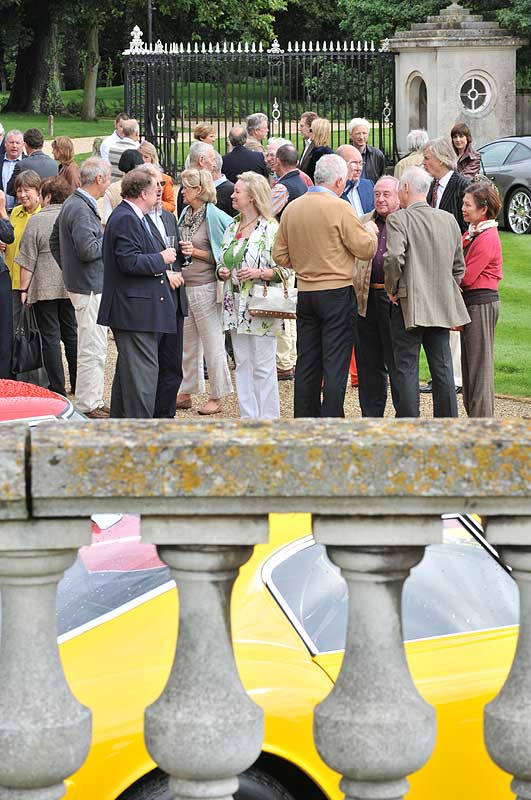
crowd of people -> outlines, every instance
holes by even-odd
[[[229,365],[234,361],[236,393],[242,418],[279,418],[279,381],[294,380],[294,417],[342,417],[348,380],[358,388],[362,416],[381,417],[385,412],[389,390],[396,417],[419,417],[421,391],[432,391],[434,417],[457,417],[457,393],[461,391],[468,416],[485,418],[494,414],[493,339],[499,312],[498,284],[502,277],[502,255],[496,220],[501,206],[497,191],[480,173],[481,162],[466,124],[455,124],[448,138],[429,139],[425,130],[412,130],[407,139],[409,151],[388,175],[384,153],[369,142],[371,124],[361,117],[350,120],[348,140],[333,150],[331,122],[308,110],[298,121],[304,146],[300,155],[290,139],[268,136],[269,118],[260,112],[228,130],[228,152],[223,156],[215,150],[216,130],[209,123],[198,123],[178,188],[161,166],[155,145],[141,140],[138,122],[119,113],[113,133],[101,142],[99,154],[76,166],[72,139],[62,136],[54,139],[51,158],[43,152],[43,136],[37,129],[7,132],[0,143],[4,150],[0,212],[0,377],[12,377],[11,341],[24,305],[32,306],[40,330],[46,385],[60,394],[74,393],[76,407],[88,417],[173,418],[177,410],[192,410],[208,379],[208,398],[196,411],[205,416],[223,412],[223,400],[234,391]],[[287,291],[297,288],[297,315],[255,311],[254,300],[276,285]],[[105,363],[111,335],[118,353],[109,408],[104,401]],[[428,386],[419,386],[419,353],[423,346],[432,376]],[[68,369],[69,387],[63,370],[63,349]]]

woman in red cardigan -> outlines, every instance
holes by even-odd
[[[465,273],[461,283],[461,290],[471,321],[461,332],[461,353],[464,405],[469,417],[492,417],[494,413],[494,372],[493,353],[494,333],[499,313],[498,283],[502,278],[502,254],[496,219],[500,210],[500,201],[496,190],[490,182],[480,181],[470,184],[464,195],[462,208],[464,220],[469,223],[469,229],[463,236],[463,248],[465,256]]]

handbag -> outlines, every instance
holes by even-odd
[[[251,316],[277,318],[292,319],[296,319],[297,295],[297,289],[288,287],[286,280],[282,277],[282,286],[268,284],[264,282],[263,287],[257,286],[254,290],[249,302],[248,309]]]
[[[41,368],[43,364],[41,336],[37,325],[34,308],[31,305],[23,304],[14,335],[12,359],[12,370],[15,374],[27,372]]]

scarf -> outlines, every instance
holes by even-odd
[[[470,223],[468,230],[468,238],[472,239],[483,231],[493,227],[499,226],[496,220],[485,220],[476,224]]]
[[[182,230],[183,240],[188,241],[192,241],[192,238],[202,225],[206,218],[207,206],[205,202],[195,213],[190,205],[187,207],[183,221]]]

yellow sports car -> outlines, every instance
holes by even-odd
[[[138,520],[133,517],[98,519],[92,545],[84,549],[61,583],[57,602],[61,657],[70,684],[77,698],[93,710],[93,739],[90,754],[82,768],[67,781],[67,800],[170,800],[166,779],[147,754],[143,739],[143,711],[163,691],[173,658],[177,625],[177,594],[166,567],[158,560],[155,548],[140,541]],[[343,797],[338,787],[339,777],[324,764],[314,748],[312,733],[313,707],[328,694],[339,671],[345,635],[346,587],[337,569],[328,561],[325,549],[312,540],[310,515],[271,515],[269,544],[256,547],[252,559],[243,567],[235,587],[232,605],[233,636],[240,674],[250,695],[265,711],[265,737],[261,757],[241,778],[237,800],[338,800]],[[509,670],[515,647],[519,604],[515,584],[503,566],[454,522],[447,519],[445,543],[428,547],[423,562],[414,569],[405,586],[403,604],[405,645],[412,674],[422,695],[437,708],[438,731],[435,752],[427,766],[411,778],[410,800],[510,800],[509,777],[491,763],[482,742],[482,707],[497,693]]]

